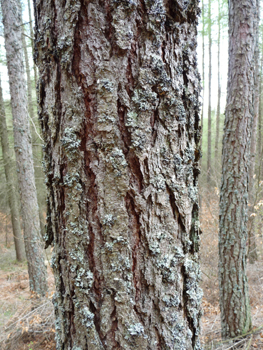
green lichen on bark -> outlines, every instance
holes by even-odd
[[[74,2],[74,15],[69,23],[64,17],[67,6],[53,9],[54,3],[47,1],[44,8],[37,2],[38,41],[38,63],[41,81],[39,92],[39,112],[45,139],[45,162],[49,195],[48,231],[47,243],[54,243],[53,267],[55,274],[57,291],[54,300],[57,323],[57,347],[75,349],[200,349],[199,330],[201,291],[199,287],[198,242],[199,237],[197,193],[199,124],[199,79],[196,62],[196,30],[198,10],[196,1],[184,3],[146,0],[143,4],[135,0],[111,0],[113,1]],[[68,45],[59,45],[66,35]],[[178,9],[175,15],[174,6]]]

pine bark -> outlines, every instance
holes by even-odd
[[[46,294],[47,289],[46,274],[46,269],[44,263],[43,247],[40,241],[40,228],[38,212],[38,208],[34,178],[34,172],[32,154],[32,149],[30,131],[27,108],[26,84],[25,84],[23,60],[23,51],[21,39],[21,8],[18,0],[2,0],[1,2],[3,17],[5,43],[10,90],[13,121],[14,139],[17,169],[21,203],[21,209],[24,233],[25,247],[28,265],[30,289],[37,294],[42,296]]]
[[[46,242],[54,244],[52,263],[56,284],[55,302],[57,349],[152,349],[178,349],[183,350],[200,349],[199,330],[201,291],[198,285],[199,277],[198,249],[199,243],[198,201],[199,119],[199,98],[200,89],[196,57],[198,1],[188,3],[160,1],[84,1],[56,2],[49,0],[36,3],[37,53],[40,78],[39,97],[39,111],[45,143],[45,162],[48,190],[48,226]]]
[[[24,247],[23,236],[21,230],[19,205],[15,190],[15,182],[14,171],[12,163],[11,154],[8,137],[8,133],[6,119],[3,97],[2,91],[1,80],[0,82],[0,127],[1,143],[3,156],[5,175],[7,184],[9,207],[10,207],[12,227],[15,246],[16,256],[17,261],[23,261],[25,258],[25,252]]]
[[[255,46],[256,42],[257,14],[256,0],[252,1],[242,0],[229,0],[229,57],[227,103],[225,115],[222,162],[222,176],[220,200],[219,245],[219,274],[222,338],[234,337],[247,332],[251,327],[251,320],[248,289],[246,273],[246,253],[248,210],[248,197],[250,154],[251,132],[254,113]]]
[[[208,138],[207,145],[207,183],[211,185],[211,162],[212,156],[211,129],[212,124],[211,107],[211,101],[212,79],[212,38],[211,25],[212,27],[211,18],[211,0],[209,0],[208,3],[208,28],[209,50],[209,66],[208,71],[209,69],[208,76],[208,121],[207,140]]]

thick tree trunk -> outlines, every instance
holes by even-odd
[[[212,80],[212,43],[211,22],[211,0],[209,0],[208,3],[208,26],[209,46],[209,60],[208,87],[208,131],[207,138],[208,136],[207,146],[207,183],[211,185],[211,160],[212,156],[211,133],[211,126],[212,122],[211,113],[211,92],[212,88],[211,84]]]
[[[42,185],[42,180],[37,187],[37,177],[43,177],[43,173],[42,168],[39,164],[38,159],[42,153],[42,149],[39,145],[39,139],[40,141],[39,135],[37,132],[35,121],[33,100],[32,97],[32,87],[30,73],[30,69],[28,53],[26,43],[24,32],[24,28],[22,25],[21,29],[22,33],[22,44],[24,53],[26,73],[27,79],[27,91],[28,107],[28,111],[31,123],[30,122],[31,127],[32,143],[33,161],[34,167],[35,181],[37,194],[37,198],[39,210],[39,215],[41,236],[44,237],[45,233],[45,219],[43,215],[43,211],[41,205],[43,201],[41,197],[41,192],[43,192]]]
[[[218,43],[217,41],[218,47],[218,58],[217,56],[218,64],[218,98],[217,105],[216,124],[216,129],[215,148],[215,170],[218,166],[219,148],[219,139],[220,119],[220,114],[221,94],[221,81],[220,62],[220,54],[221,34],[221,0],[218,0]]]
[[[30,140],[30,131],[27,110],[26,83],[25,85],[23,62],[23,52],[21,40],[21,8],[18,0],[1,0],[2,7],[7,63],[9,79],[14,129],[14,139],[21,203],[25,245],[26,254],[28,262],[28,268],[30,284],[30,289],[40,295],[45,295],[47,290],[46,273],[44,262],[43,248],[40,242],[40,228],[35,184],[34,179],[34,172],[32,154],[32,148]]]
[[[201,291],[198,286],[199,274],[198,251],[199,242],[198,199],[197,183],[199,152],[197,145],[199,138],[199,83],[196,58],[196,47],[198,0],[185,5],[164,1],[92,1],[56,2],[49,0],[36,3],[38,64],[41,83],[39,93],[39,110],[45,142],[45,162],[48,185],[48,221],[47,244],[54,242],[52,263],[56,284],[55,305],[57,340],[57,349],[152,349],[178,349],[183,350],[200,349],[199,330]]]
[[[229,56],[227,101],[223,141],[222,170],[222,178],[220,200],[219,258],[219,275],[222,334],[223,338],[236,336],[247,332],[251,327],[251,321],[246,269],[246,245],[247,241],[248,199],[251,131],[254,114],[254,96],[255,62],[254,58],[255,46],[255,31],[257,27],[257,12],[256,1],[240,0],[229,0]]]
[[[21,231],[20,218],[19,205],[16,194],[15,189],[15,184],[14,171],[10,154],[10,150],[8,136],[5,111],[2,91],[1,82],[0,80],[0,126],[1,142],[3,157],[5,174],[7,183],[8,197],[11,215],[12,226],[15,246],[16,256],[17,261],[23,261],[25,258],[25,252],[24,247],[23,236]]]

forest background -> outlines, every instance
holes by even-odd
[[[228,57],[228,6],[226,0],[203,0],[200,4],[202,11],[199,21],[198,34],[198,62],[202,88],[202,105],[201,110],[203,127],[202,146],[201,173],[199,177],[202,237],[200,254],[201,260],[203,299],[202,339],[207,349],[229,349],[238,346],[227,343],[223,344],[220,338],[220,324],[218,279],[217,275],[218,257],[217,245],[218,237],[219,194],[221,174],[221,154],[227,79]],[[26,263],[16,263],[9,204],[2,152],[0,148],[0,279],[1,283],[0,294],[0,344],[10,338],[10,349],[54,349],[54,321],[52,304],[50,300],[54,286],[52,271],[49,264],[51,254],[50,250],[46,251],[46,264],[48,268],[48,279],[50,291],[49,299],[44,304],[39,306],[32,312],[30,308],[30,297]],[[250,250],[248,269],[248,274],[253,323],[256,330],[247,341],[241,340],[238,345],[248,349],[248,341],[251,348],[263,348],[263,334],[261,330],[263,323],[263,249],[262,245],[263,237],[263,166],[262,162],[263,144],[262,138],[263,108],[262,88],[263,84],[263,25],[261,20],[259,32],[259,59],[260,85],[258,122],[257,132],[253,139],[256,140],[255,169],[253,174],[255,195],[249,204],[250,210],[250,220],[253,220],[255,244]],[[32,50],[32,33],[30,29],[29,3],[32,11],[33,3],[22,2],[25,44],[24,53],[28,55],[28,63],[25,54],[25,66],[27,70],[26,79],[30,78],[32,104],[31,127],[35,175],[42,230],[44,232],[46,209],[46,194],[42,164],[42,140],[37,115],[36,84]],[[13,132],[8,79],[2,22],[1,17],[0,34],[0,71],[3,91],[4,105],[8,129],[8,135],[12,156],[13,170],[15,166]]]

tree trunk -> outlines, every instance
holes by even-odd
[[[261,47],[261,53],[259,79],[259,108],[258,127],[258,150],[257,154],[258,170],[257,172],[258,176],[258,187],[262,176],[262,156],[263,152],[262,145],[262,119],[263,109],[262,94],[263,90],[262,87],[263,81],[262,77],[263,73],[263,44]],[[261,38],[263,34],[263,27],[261,27]]]
[[[257,25],[257,14],[256,1],[240,0],[229,0],[229,58],[227,103],[225,115],[222,162],[222,178],[220,200],[219,245],[219,274],[222,338],[234,337],[247,332],[251,327],[251,320],[246,270],[246,245],[247,241],[248,199],[251,131],[254,112],[254,83],[255,75],[254,70],[255,62],[254,58],[255,46],[255,32]]]
[[[14,129],[14,139],[21,203],[25,245],[26,254],[28,262],[28,266],[30,289],[40,295],[45,295],[47,290],[46,273],[44,262],[43,248],[40,242],[40,228],[35,184],[34,179],[34,172],[32,156],[32,148],[30,140],[30,131],[27,110],[26,86],[24,77],[23,56],[23,52],[21,40],[21,8],[18,0],[1,0],[4,27],[5,43],[10,89]]]
[[[199,274],[198,251],[199,242],[198,195],[197,183],[199,152],[197,145],[199,138],[199,84],[196,57],[197,18],[199,11],[196,0],[183,5],[173,2],[148,0],[144,2],[130,1],[56,2],[50,0],[36,3],[35,7],[39,74],[40,78],[39,110],[45,142],[45,164],[48,184],[48,219],[47,244],[54,243],[52,263],[56,283],[55,305],[57,349],[152,349],[178,349],[183,350],[200,349],[199,330],[201,291],[198,286]]]
[[[218,47],[218,58],[217,56],[218,62],[218,98],[217,105],[216,124],[216,129],[215,148],[215,170],[218,166],[219,150],[219,139],[220,119],[220,114],[221,94],[221,81],[220,62],[220,53],[221,33],[221,9],[220,5],[222,0],[218,0],[218,43],[217,41]]]
[[[259,45],[258,38],[259,40],[258,26],[256,29],[256,36],[255,59],[255,67],[254,98],[254,112],[251,137],[250,156],[249,182],[249,193],[248,226],[248,254],[249,262],[253,264],[258,258],[257,254],[256,237],[256,226],[254,212],[255,201],[256,197],[255,190],[255,176],[254,178],[255,170],[256,157],[257,149],[256,150],[257,142],[258,126],[259,108],[259,86],[260,82],[259,69]],[[259,4],[259,0],[257,0],[257,10],[258,18],[257,23],[259,23],[259,13],[260,9]]]
[[[204,110],[204,103],[205,85],[205,23],[204,4],[204,0],[202,0],[202,89],[203,87],[202,93],[202,97],[203,97],[202,101],[201,120],[201,129],[203,132],[203,128]],[[200,148],[202,151],[202,139],[203,137],[201,133],[200,144]]]
[[[35,181],[36,185],[37,197],[39,211],[39,215],[40,225],[41,236],[44,237],[45,233],[45,219],[43,216],[43,211],[41,207],[42,202],[40,192],[41,194],[41,189],[37,185],[37,174],[39,177],[43,176],[42,167],[39,167],[38,163],[38,159],[42,152],[42,149],[38,146],[40,138],[38,133],[37,133],[34,114],[34,109],[32,95],[32,87],[30,73],[30,69],[29,60],[24,32],[24,26],[21,27],[22,33],[22,44],[24,53],[27,81],[27,87],[28,109],[29,115],[31,122],[31,133],[33,142],[32,143],[33,161],[34,167]],[[39,185],[41,186],[42,182]]]
[[[33,22],[31,12],[31,0],[28,0],[28,12],[29,16],[30,30],[31,43],[32,49],[32,55],[34,55],[34,39]],[[33,63],[34,77],[35,89],[37,85],[37,67],[35,63]]]
[[[211,93],[212,85],[211,87],[212,75],[212,43],[211,22],[211,0],[209,0],[208,3],[208,26],[209,46],[209,63],[208,84],[208,130],[207,157],[207,183],[211,185],[211,157],[212,159],[211,152],[211,122],[212,124],[211,115]]]
[[[9,206],[10,206],[12,226],[15,246],[16,256],[17,261],[23,261],[25,258],[25,253],[23,240],[23,236],[21,231],[20,218],[19,206],[17,198],[15,191],[15,184],[14,171],[10,154],[10,150],[8,136],[5,111],[3,97],[2,93],[1,80],[0,83],[0,125],[1,143],[3,155],[4,167],[7,185]]]
[[[259,80],[260,78],[259,87],[259,107],[258,126],[258,151],[256,155],[257,155],[257,162],[258,166],[257,173],[258,183],[261,179],[261,173],[262,153],[262,115],[263,111],[262,104],[262,87],[263,81],[262,81],[263,61],[263,56],[262,54],[260,69],[260,75]]]

